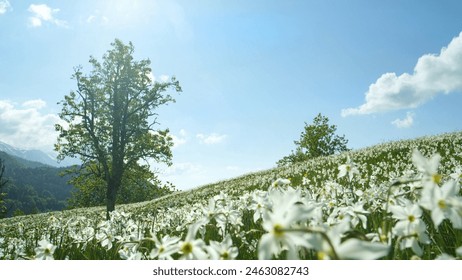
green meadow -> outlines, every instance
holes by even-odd
[[[134,204],[118,205],[108,221],[104,208],[86,208],[18,217],[0,220],[0,259],[89,259],[93,260],[116,259],[371,259],[462,259],[462,202],[461,191],[462,169],[462,132],[386,143],[367,148],[309,160],[299,164],[262,171],[172,194],[155,200]]]

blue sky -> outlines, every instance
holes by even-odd
[[[175,141],[173,167],[157,166],[161,177],[184,189],[275,166],[275,162],[293,150],[306,122],[310,123],[319,112],[325,115],[349,141],[349,147],[355,149],[388,141],[461,130],[462,109],[462,30],[462,1],[290,1],[124,1],[30,1],[0,0],[0,140],[18,147],[51,150],[57,138],[53,128],[60,108],[56,103],[77,86],[70,78],[75,66],[82,65],[85,71],[90,71],[88,60],[91,54],[100,60],[115,38],[135,44],[135,59],[150,58],[155,79],[176,76],[184,91],[176,97],[177,102],[159,109],[160,128],[169,128]]]

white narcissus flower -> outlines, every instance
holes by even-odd
[[[458,229],[462,229],[462,197],[459,196],[459,187],[454,180],[449,180],[441,187],[436,186],[432,188],[423,189],[420,205],[426,209],[431,211],[431,217],[435,227],[438,227],[445,218],[449,219],[452,223],[453,227]]]
[[[120,257],[124,260],[141,260],[143,256],[142,256],[141,252],[138,252],[137,250],[137,246],[135,246],[131,244],[127,244],[127,245],[122,247],[118,252]]]
[[[349,156],[348,156],[345,164],[339,166],[338,168],[339,172],[338,174],[338,178],[341,178],[348,175],[348,178],[350,182],[353,178],[355,174],[359,174],[359,171],[356,165],[353,161],[352,162]]]
[[[252,192],[252,201],[249,207],[249,209],[250,209],[254,211],[253,220],[256,224],[257,220],[261,219],[263,214],[267,209],[268,200],[267,199],[267,193],[262,191],[256,191]]]
[[[56,248],[56,247],[47,240],[45,239],[42,240],[38,242],[39,247],[35,248],[36,258],[38,260],[52,260],[54,259],[53,255]]]
[[[150,257],[151,259],[168,260],[173,260],[172,256],[170,255],[174,254],[178,252],[178,243],[181,239],[177,237],[171,237],[168,235],[163,236],[160,241],[155,236],[156,235],[152,234],[154,236],[153,238],[155,244],[155,248],[151,250]]]
[[[416,149],[412,152],[412,161],[416,167],[419,172],[423,175],[422,182],[424,187],[430,187],[439,185],[441,183],[442,177],[438,172],[438,169],[441,158],[440,154],[434,154],[431,158],[427,159]]]
[[[233,227],[239,228],[239,226],[242,226],[241,215],[239,211],[234,207],[233,203],[229,203],[225,205],[220,209],[220,213],[216,216],[217,227],[219,227],[221,235],[224,236],[226,232],[229,225],[233,225]]]
[[[288,259],[297,259],[298,249],[300,246],[305,247],[310,247],[310,246],[302,231],[290,230],[303,214],[303,209],[300,207],[288,205],[286,209],[282,208],[273,210],[276,212],[266,212],[263,219],[262,227],[267,232],[261,238],[258,245],[258,258],[262,260],[265,259],[272,259],[273,255],[277,257],[283,250],[288,250]]]
[[[112,232],[113,230],[109,228],[105,228],[95,235],[96,239],[101,242],[101,246],[105,247],[108,251],[109,250],[112,248],[113,244],[117,239],[121,239],[121,237],[119,236],[115,236]]]
[[[423,254],[423,250],[420,245],[420,243],[423,244],[428,244],[432,243],[426,231],[426,226],[424,222],[420,222],[422,223],[418,223],[414,224],[410,227],[408,229],[409,234],[406,236],[402,236],[403,238],[401,240],[400,245],[400,249],[411,248],[416,255],[420,256]]]
[[[413,204],[408,200],[404,206],[398,205],[393,205],[389,206],[390,211],[393,215],[394,218],[398,220],[393,229],[393,233],[398,236],[405,236],[410,234],[418,224],[423,223],[421,219],[422,214],[422,210],[419,205]]]
[[[217,209],[216,204],[217,206],[217,200],[216,202],[215,198],[210,198],[208,203],[208,207],[201,206],[204,218],[205,218],[204,222],[209,223],[217,214]]]
[[[237,247],[233,247],[232,240],[229,234],[223,240],[221,243],[216,241],[210,241],[210,245],[206,248],[209,253],[211,257],[211,259],[220,260],[230,260],[235,259],[238,255],[238,251]]]
[[[290,186],[291,183],[289,179],[278,178],[276,181],[274,181],[269,189],[270,190],[283,190],[285,187]]]
[[[208,259],[208,255],[205,251],[205,242],[201,239],[195,239],[196,234],[198,230],[201,225],[199,222],[194,224],[190,225],[187,235],[184,241],[180,241],[178,244],[179,248],[178,249],[181,255],[180,259],[192,260],[190,259],[203,260]]]
[[[362,202],[358,202],[354,204],[343,208],[343,213],[344,215],[348,215],[351,219],[352,226],[355,227],[361,222],[362,227],[365,229],[367,228],[367,217],[366,215],[370,213],[363,208],[364,204]]]
[[[293,187],[289,187],[284,190],[272,190],[268,191],[268,204],[273,211],[279,210],[283,209],[285,213],[289,210],[285,209],[293,205],[301,203],[302,199],[301,194],[301,190],[292,188]]]
[[[305,237],[303,232],[297,230],[297,224],[301,222],[306,221],[310,218],[311,212],[307,211],[301,201],[302,200],[300,190],[289,187],[287,190],[274,190],[269,193],[269,199],[272,211],[264,211],[262,226],[266,233],[261,238],[258,247],[258,259],[272,259],[273,255],[277,257],[283,250],[288,250],[288,259],[298,259],[298,252],[300,247],[309,247],[309,244]]]

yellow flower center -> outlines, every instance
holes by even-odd
[[[228,251],[226,251],[221,254],[221,258],[225,260],[229,259],[229,255]]]
[[[284,231],[283,226],[279,225],[281,224],[275,224],[273,228],[273,232],[276,237],[282,237],[284,235]]]
[[[432,181],[437,184],[440,184],[442,179],[442,176],[439,174],[433,174],[432,177]]]
[[[317,255],[318,260],[325,260],[326,256],[326,255],[323,251],[319,251],[318,250]]]
[[[186,242],[182,245],[181,250],[185,255],[188,254],[192,253],[193,247],[191,243],[190,242]]]
[[[410,215],[409,214],[408,219],[410,222],[414,222],[416,218],[415,217],[414,215]]]
[[[445,201],[441,199],[442,200],[439,200],[437,205],[438,205],[439,208],[444,209],[447,207],[446,203]]]
[[[317,252],[317,256],[318,260],[327,260],[332,259],[333,255],[333,253],[332,249],[330,249],[323,251],[319,251]]]

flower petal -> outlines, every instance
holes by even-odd
[[[357,239],[351,238],[342,243],[336,250],[338,255],[342,259],[363,259],[361,260],[377,259],[383,257],[387,255],[389,251],[389,246],[385,244],[376,242],[371,243],[371,242],[364,241]]]

